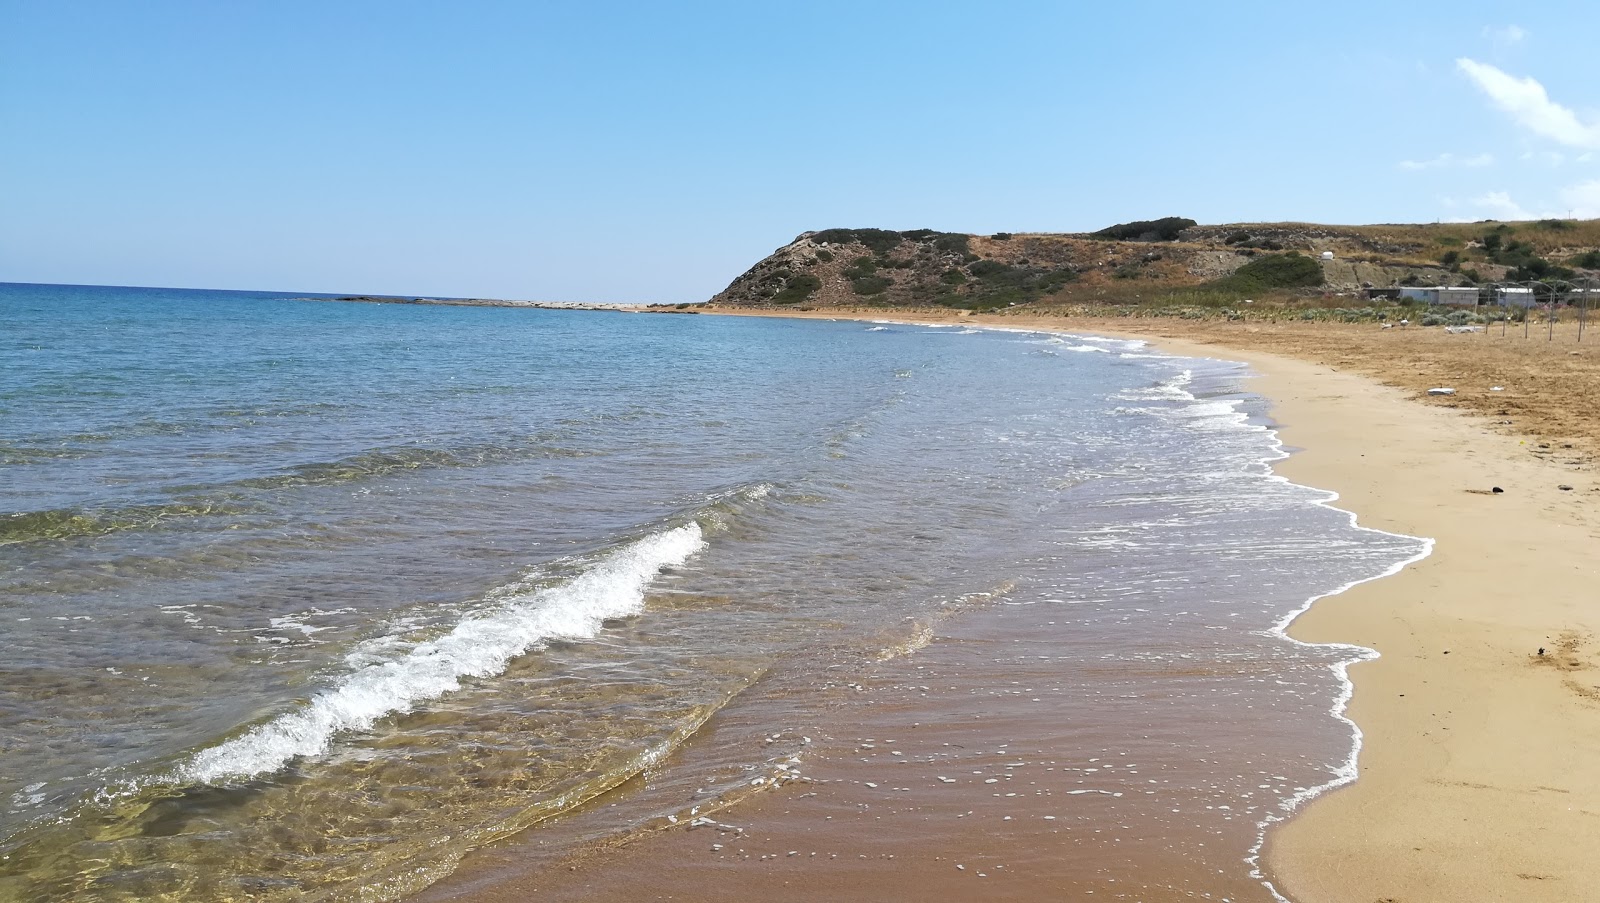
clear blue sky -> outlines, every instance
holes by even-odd
[[[1585,2],[1505,3],[788,3],[0,2],[0,280],[613,301],[700,301],[800,231],[842,225],[963,231],[1072,231],[1171,214],[1211,222],[1295,219],[1333,223],[1600,214],[1600,80],[1585,41],[1600,33],[1600,5]]]

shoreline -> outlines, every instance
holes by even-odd
[[[1353,692],[1346,713],[1361,732],[1356,781],[1316,796],[1266,833],[1265,876],[1293,900],[1600,899],[1600,876],[1588,863],[1600,843],[1600,781],[1583,753],[1600,747],[1600,691],[1593,645],[1600,609],[1585,605],[1600,584],[1600,522],[1594,513],[1592,464],[1571,465],[1528,454],[1526,439],[1502,434],[1480,416],[1417,402],[1404,391],[1322,363],[1254,350],[1223,338],[1214,344],[1181,337],[1182,323],[1156,323],[1139,330],[1114,322],[974,315],[904,322],[958,322],[1145,339],[1168,353],[1244,361],[1259,375],[1250,387],[1269,400],[1279,438],[1296,453],[1273,464],[1274,474],[1337,494],[1339,504],[1364,526],[1434,539],[1432,554],[1387,576],[1314,601],[1289,621],[1287,635],[1306,642],[1353,644],[1377,650],[1380,657],[1349,668]],[[856,314],[847,319],[897,319]]]
[[[1516,438],[1495,433],[1490,423],[1408,398],[1405,392],[1321,363],[1177,335],[1187,324],[1161,323],[1149,331],[1120,328],[1130,324],[1005,316],[896,316],[818,312],[808,318],[950,323],[1138,338],[1176,355],[1244,361],[1259,375],[1248,387],[1268,399],[1285,458],[1271,462],[1275,476],[1332,493],[1327,504],[1351,513],[1365,527],[1437,540],[1431,556],[1396,566],[1390,573],[1315,599],[1283,623],[1295,641],[1366,647],[1381,655],[1346,667],[1348,697],[1335,705],[1358,729],[1352,779],[1313,789],[1288,815],[1268,817],[1262,843],[1246,858],[1281,894],[1298,901],[1369,899],[1600,899],[1600,881],[1586,867],[1597,838],[1600,781],[1585,775],[1581,752],[1600,744],[1589,642],[1596,618],[1580,604],[1597,575],[1590,477],[1570,493],[1554,486],[1580,480],[1569,467],[1529,455]],[[576,874],[532,875],[506,882],[463,874],[420,899],[513,899],[536,884],[559,899],[605,899],[654,890],[658,869],[704,847],[704,838],[682,830],[652,834],[614,851],[620,861],[570,864]],[[796,832],[788,807],[810,796],[790,787],[742,804],[737,815],[757,832]],[[809,878],[803,871],[762,877],[720,872],[741,890],[795,895]],[[905,895],[902,875],[871,885],[830,883],[828,890],[864,898],[875,891]],[[1532,573],[1520,557],[1530,547],[1571,566]],[[906,727],[890,720],[866,736],[885,736]],[[920,890],[948,892],[945,880],[929,876]],[[1537,762],[1523,753],[1530,737],[1540,738]],[[836,777],[850,774],[851,762],[829,762]]]

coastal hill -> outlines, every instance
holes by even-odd
[[[717,305],[803,309],[870,306],[959,308],[980,311],[1022,306],[1051,307],[1097,305],[1151,307],[1218,307],[1258,298],[1321,307],[1372,289],[1411,286],[1469,286],[1504,280],[1600,280],[1600,220],[1555,220],[1404,225],[1337,226],[1300,223],[1196,224],[1193,220],[1171,217],[1116,225],[1093,233],[1000,233],[984,236],[922,229],[903,231],[834,228],[804,233],[753,266],[710,301]]]

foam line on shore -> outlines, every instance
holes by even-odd
[[[1349,727],[1352,744],[1347,758],[1335,768],[1333,776],[1325,783],[1299,790],[1280,802],[1278,812],[1268,814],[1258,823],[1256,840],[1245,856],[1250,876],[1260,882],[1280,903],[1291,903],[1261,870],[1261,856],[1270,827],[1291,817],[1301,806],[1319,796],[1357,780],[1364,733],[1346,713],[1355,689],[1348,672],[1351,665],[1380,658],[1378,650],[1354,644],[1305,642],[1288,634],[1289,627],[1318,601],[1344,593],[1354,587],[1393,575],[1431,555],[1436,540],[1363,526],[1354,512],[1335,506],[1339,493],[1295,482],[1271,469],[1273,463],[1291,457],[1275,427],[1248,423],[1250,416],[1237,409],[1238,401],[1225,403],[1231,416],[1215,407],[1201,414],[1223,414],[1233,427],[1266,433],[1270,450],[1256,461],[1267,469],[1266,479],[1319,494],[1311,504],[1344,514],[1351,529],[1417,542],[1421,546],[1415,554],[1391,564],[1377,574],[1348,582],[1332,590],[1311,596],[1303,604],[1281,617],[1266,633],[1300,647],[1337,651],[1350,655],[1329,665],[1341,688],[1329,710],[1331,716]],[[1173,360],[1204,360],[1235,365],[1246,375],[1255,375],[1244,362],[1165,353],[1143,340],[1084,335],[1061,331],[994,326],[972,326],[986,331],[1052,335],[1078,340],[1120,344],[1124,350],[1120,357]],[[1163,397],[1190,401],[1197,405],[1218,404],[1202,400],[1187,390],[1194,372],[1187,370],[1156,387]]]
[[[1338,492],[1298,484],[1275,472],[1268,479],[1309,489],[1322,494],[1313,504],[1344,514],[1351,528],[1397,538],[1415,540],[1421,548],[1410,557],[1393,563],[1378,574],[1351,581],[1330,591],[1310,597],[1298,608],[1284,615],[1268,632],[1300,647],[1332,649],[1348,652],[1354,657],[1335,662],[1330,667],[1339,680],[1340,691],[1328,712],[1350,729],[1352,739],[1351,750],[1347,758],[1335,771],[1334,776],[1323,784],[1298,791],[1279,804],[1279,812],[1267,815],[1258,825],[1257,839],[1246,857],[1251,876],[1259,880],[1280,903],[1291,903],[1262,871],[1260,860],[1269,827],[1289,818],[1303,805],[1319,796],[1357,780],[1359,756],[1363,747],[1364,733],[1346,712],[1355,690],[1349,674],[1350,665],[1382,657],[1378,650],[1354,644],[1306,642],[1291,636],[1288,632],[1293,623],[1320,600],[1339,595],[1359,585],[1392,576],[1431,555],[1435,546],[1435,538],[1411,536],[1361,525],[1355,513],[1334,504],[1340,497]],[[1267,465],[1290,457],[1277,429],[1267,428],[1275,455],[1262,460]]]

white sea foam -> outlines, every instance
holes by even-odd
[[[1250,422],[1249,414],[1240,410],[1242,399],[1200,399],[1188,390],[1194,373],[1185,369],[1180,380],[1159,384],[1169,398],[1189,401],[1182,408],[1154,411],[1186,421],[1188,426],[1211,430],[1234,430],[1267,433],[1268,451],[1257,459],[1257,464],[1267,469],[1264,477],[1271,482],[1300,487],[1316,495],[1309,503],[1343,513],[1352,529],[1362,532],[1415,541],[1418,547],[1410,556],[1390,563],[1379,572],[1348,582],[1332,590],[1306,599],[1299,607],[1281,617],[1267,632],[1296,646],[1336,651],[1344,656],[1328,665],[1339,682],[1339,692],[1329,708],[1329,715],[1346,725],[1352,737],[1347,757],[1333,769],[1330,779],[1318,785],[1295,789],[1293,794],[1280,801],[1278,811],[1268,814],[1257,823],[1257,839],[1245,857],[1251,873],[1281,903],[1289,902],[1261,870],[1260,856],[1270,826],[1285,820],[1309,800],[1356,780],[1363,737],[1361,729],[1346,713],[1355,688],[1348,673],[1350,665],[1380,657],[1375,649],[1346,643],[1311,643],[1294,638],[1287,632],[1294,621],[1320,600],[1342,593],[1357,585],[1390,576],[1431,555],[1434,545],[1433,538],[1409,536],[1360,525],[1356,514],[1333,505],[1340,498],[1337,492],[1304,486],[1270,470],[1272,463],[1290,457],[1276,428]]]
[[[605,619],[632,615],[642,610],[647,586],[662,569],[679,565],[704,547],[701,528],[692,523],[646,537],[614,551],[568,581],[554,586],[507,590],[495,610],[465,617],[447,634],[415,646],[399,657],[370,663],[345,676],[298,708],[218,745],[200,751],[174,774],[177,781],[212,782],[242,779],[275,771],[296,757],[321,754],[340,733],[367,729],[387,715],[409,711],[417,704],[459,689],[462,678],[492,676],[504,670],[513,658],[550,639],[576,639],[597,635]]]
[[[1294,788],[1293,793],[1280,801],[1277,809],[1258,820],[1256,840],[1244,858],[1253,876],[1281,903],[1290,903],[1263,872],[1260,861],[1268,830],[1276,823],[1284,821],[1307,802],[1327,792],[1357,780],[1359,758],[1363,744],[1363,731],[1346,713],[1355,688],[1348,674],[1351,665],[1381,657],[1375,649],[1346,643],[1309,643],[1288,635],[1293,622],[1322,599],[1340,594],[1355,586],[1393,575],[1432,554],[1435,542],[1432,538],[1411,536],[1362,526],[1354,513],[1337,507],[1338,493],[1298,484],[1270,470],[1272,463],[1290,457],[1276,428],[1251,422],[1249,415],[1241,409],[1243,399],[1203,399],[1188,391],[1194,375],[1192,370],[1183,370],[1177,377],[1144,389],[1130,390],[1117,396],[1128,399],[1188,402],[1176,408],[1116,408],[1116,412],[1151,414],[1173,418],[1195,429],[1267,433],[1267,451],[1254,462],[1265,470],[1264,477],[1271,482],[1297,486],[1314,494],[1309,503],[1344,514],[1352,530],[1414,541],[1417,547],[1411,555],[1390,563],[1380,571],[1306,599],[1299,607],[1283,616],[1266,632],[1296,646],[1334,651],[1343,656],[1328,665],[1338,681],[1339,691],[1328,713],[1347,727],[1352,741],[1345,759],[1333,767],[1330,779],[1314,786]],[[1181,359],[1167,354],[1122,353],[1121,358]]]
[[[1149,386],[1127,389],[1117,394],[1117,398],[1128,400],[1195,400],[1195,396],[1187,390],[1193,379],[1193,370],[1184,369],[1172,377]]]

